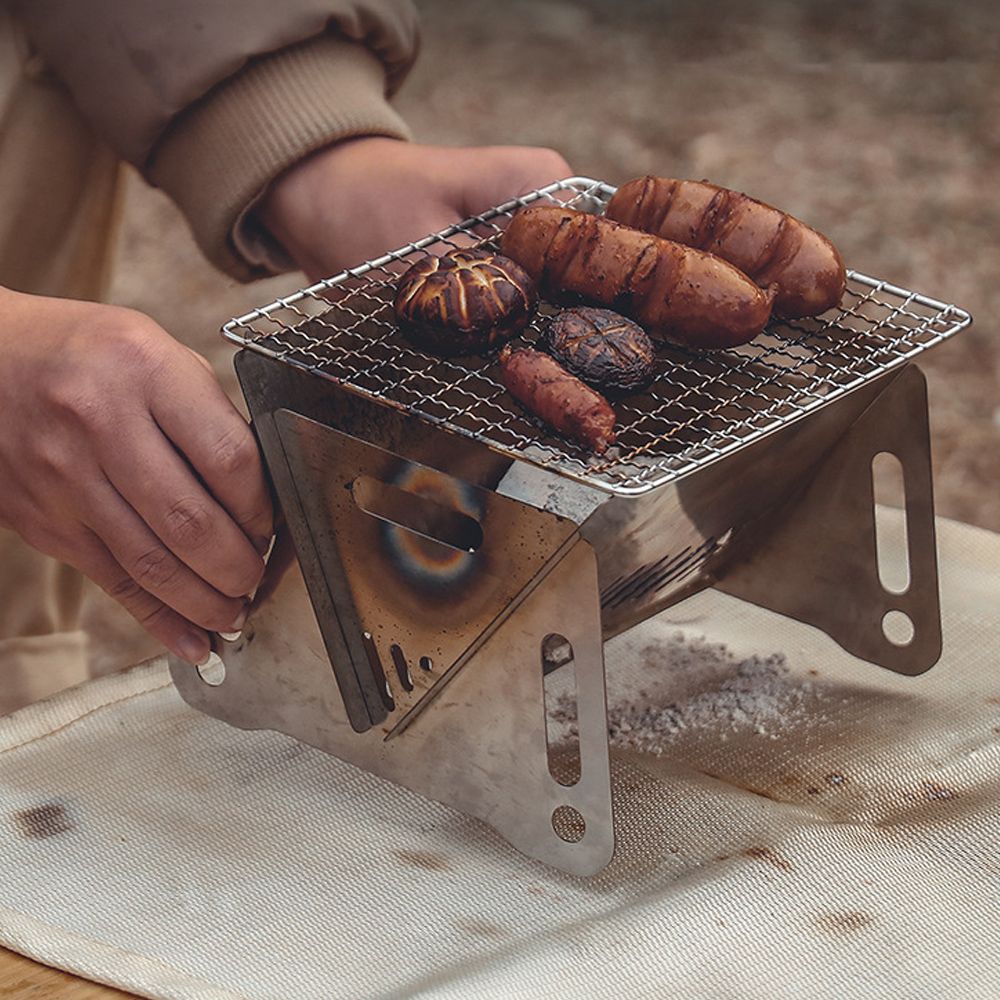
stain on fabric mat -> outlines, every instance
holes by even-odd
[[[478,919],[459,919],[452,922],[456,929],[476,937],[496,940],[507,936],[510,932],[506,929],[489,921]]]
[[[793,864],[771,847],[763,846],[751,846],[743,852],[746,857],[761,861],[781,871],[790,871],[794,870]]]
[[[451,867],[446,859],[440,855],[429,851],[410,849],[399,849],[391,851],[393,855],[409,865],[429,871],[445,871]]]
[[[871,915],[863,911],[840,911],[821,914],[816,919],[816,924],[822,929],[836,935],[844,935],[854,933],[872,924],[874,920]]]
[[[46,839],[72,831],[74,825],[65,806],[57,802],[48,802],[14,812],[12,816],[15,828],[24,839]]]
[[[939,784],[936,782],[927,780],[920,783],[919,792],[908,796],[911,800],[916,800],[923,799],[929,801],[945,801],[957,798],[959,793],[953,789]]]

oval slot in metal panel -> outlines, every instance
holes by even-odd
[[[351,483],[351,493],[358,507],[370,515],[413,532],[423,537],[464,552],[475,552],[484,543],[482,526],[472,517],[420,495],[380,481],[370,476],[361,475]]]
[[[400,684],[406,692],[412,691],[414,687],[412,679],[404,652],[399,644],[393,643],[390,648],[390,652]]]
[[[385,708],[390,712],[395,709],[395,702],[392,691],[382,665],[377,646],[372,635],[368,632],[363,632],[362,639],[369,665],[376,682],[377,689],[382,699]]]
[[[551,775],[560,785],[571,787],[579,782],[581,775],[577,679],[572,646],[564,636],[553,633],[544,638],[541,645],[541,666],[543,677],[545,728],[548,768]]]
[[[875,455],[872,461],[873,494],[876,505],[901,507],[905,516],[889,519],[879,516],[877,508],[875,514],[877,567],[881,586],[890,594],[899,595],[908,592],[911,577],[909,563],[904,472],[899,458],[891,452],[883,451]]]

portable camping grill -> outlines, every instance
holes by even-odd
[[[618,444],[600,459],[555,436],[523,411],[498,383],[495,359],[440,360],[413,349],[396,331],[391,305],[397,276],[425,250],[472,242],[491,246],[517,207],[543,197],[600,212],[615,189],[599,181],[575,178],[545,188],[234,320],[223,333],[242,348],[235,362],[284,519],[249,619],[240,635],[218,636],[212,669],[171,662],[174,682],[190,705],[242,728],[277,730],[486,821],[521,851],[574,874],[595,874],[613,857],[614,833],[602,642],[709,585],[820,628],[854,655],[894,671],[915,675],[934,665],[941,648],[926,392],[923,377],[909,360],[971,323],[960,309],[852,272],[842,307],[817,319],[774,323],[751,344],[724,353],[664,348],[653,388],[618,404]],[[883,451],[897,457],[903,469],[909,583],[890,591],[879,578],[872,466]],[[578,740],[549,746],[544,675],[556,667],[575,675]],[[913,634],[898,636],[889,628],[895,615]],[[524,335],[536,336],[544,313]]]

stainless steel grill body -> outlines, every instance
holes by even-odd
[[[594,873],[611,859],[614,837],[604,698],[603,640],[710,584],[819,627],[863,659],[907,674],[926,670],[941,653],[925,389],[911,358],[969,323],[967,313],[883,283],[852,274],[844,310],[815,320],[776,324],[745,349],[707,354],[672,349],[661,356],[662,376],[654,389],[618,407],[622,425],[617,449],[598,460],[545,433],[505,395],[490,361],[443,361],[420,354],[401,340],[391,321],[392,283],[425,245],[494,238],[517,204],[548,196],[598,211],[613,191],[603,183],[577,178],[534,194],[234,321],[225,334],[244,346],[236,364],[286,522],[244,633],[217,643],[227,677],[214,687],[177,662],[173,678],[187,701],[238,726],[278,729],[483,819],[527,853],[578,874]],[[877,570],[871,459],[882,451],[898,456],[905,472],[910,585],[902,595],[884,589]],[[554,662],[555,650],[576,676],[579,774],[567,779],[546,739],[542,665]],[[915,633],[906,647],[891,642],[882,626],[887,611],[904,612]]]

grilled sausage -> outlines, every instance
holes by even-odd
[[[606,393],[620,393],[637,391],[649,385],[654,375],[655,352],[649,337],[638,324],[610,310],[590,307],[563,310],[549,324],[540,339],[540,345],[570,372],[594,388]]]
[[[845,266],[837,250],[826,237],[784,212],[740,193],[705,182],[666,179],[646,176],[624,184],[612,198],[605,211],[608,217],[628,226],[716,254],[735,265],[762,287],[777,285],[774,312],[788,318],[817,315],[839,304],[845,288]]]
[[[477,249],[454,250],[440,257],[426,256],[406,271],[398,282],[394,305],[396,318],[404,334],[420,348],[445,357],[483,353],[504,343],[527,325],[537,306],[537,293],[530,277],[518,264],[500,255]]]
[[[614,411],[606,399],[567,371],[553,358],[532,348],[513,349],[508,343],[500,352],[500,377],[503,384],[515,399],[562,435],[576,441],[601,454],[615,441],[614,426],[616,418]]]
[[[651,335],[704,348],[722,348],[748,342],[764,328],[770,316],[772,292],[763,291],[731,264],[716,256],[629,228],[605,218],[554,205],[530,205],[519,210],[503,233],[501,252],[519,263],[537,281],[543,295],[566,298],[566,294],[608,306],[638,321]]]

